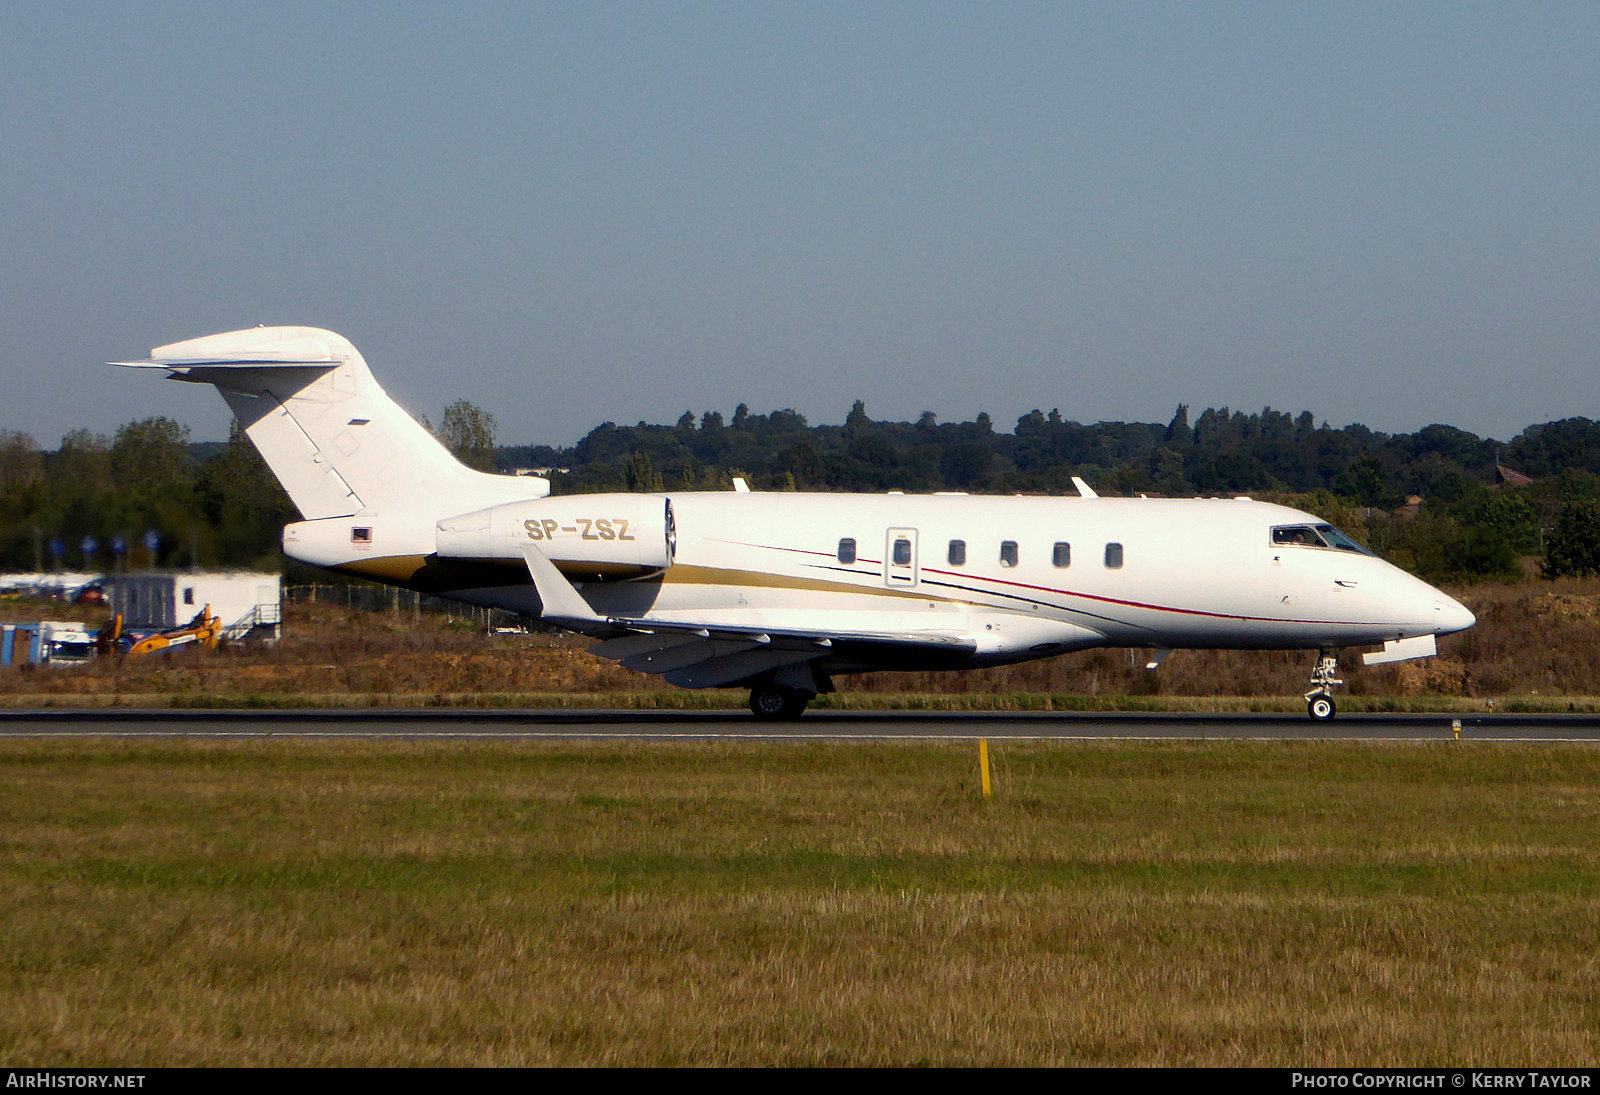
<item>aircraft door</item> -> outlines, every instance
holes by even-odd
[[[891,588],[913,588],[918,582],[918,534],[916,529],[900,528],[887,529],[884,556],[884,583]]]

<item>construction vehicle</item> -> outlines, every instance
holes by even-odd
[[[208,649],[216,647],[222,634],[221,620],[211,613],[211,607],[208,603],[195,617],[182,627],[153,632],[124,631],[122,614],[116,614],[101,627],[97,635],[97,645],[102,654],[119,652],[125,657],[142,656],[166,651],[183,645],[198,644]]]

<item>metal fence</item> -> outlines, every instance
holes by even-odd
[[[282,589],[282,601],[292,604],[325,604],[369,612],[386,612],[397,617],[407,615],[417,619],[423,615],[440,616],[451,622],[467,621],[487,632],[497,630],[524,629],[529,622],[518,615],[499,609],[471,606],[397,587],[344,583],[285,585]]]

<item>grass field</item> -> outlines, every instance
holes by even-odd
[[[11,1065],[664,1064],[1595,1065],[1600,1062],[1600,750],[1575,746],[1287,744],[996,744],[996,797],[981,799],[972,745],[233,742],[0,741],[0,1059]]]

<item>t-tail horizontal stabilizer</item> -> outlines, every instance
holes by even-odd
[[[353,345],[335,332],[310,327],[259,327],[205,336],[154,348],[149,359],[115,363],[135,368],[165,370],[170,379],[215,385],[306,521],[366,514],[426,516],[429,525],[440,513],[463,512],[548,495],[548,481],[534,478],[492,475],[467,468],[384,392]]]

